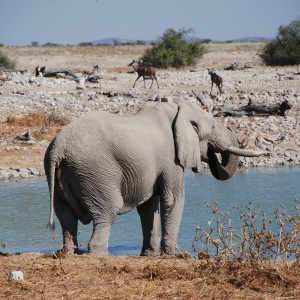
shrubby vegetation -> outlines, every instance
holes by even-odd
[[[16,62],[11,59],[2,51],[0,51],[0,67],[3,67],[7,69],[14,69],[16,64]]]
[[[179,31],[170,28],[165,31],[163,35],[158,42],[153,45],[152,48],[147,49],[145,53],[142,58],[144,64],[152,65],[152,66],[160,68],[164,68],[171,67],[178,68],[192,65],[196,63],[196,59],[202,57],[204,53],[204,48],[200,42],[189,42],[184,38],[193,30],[189,29],[190,30],[183,29]]]
[[[235,259],[239,261],[260,261],[273,260],[298,261],[300,257],[300,226],[300,203],[298,199],[294,199],[295,209],[292,215],[288,213],[284,205],[274,211],[274,216],[268,217],[259,207],[254,207],[250,201],[244,210],[239,206],[234,206],[231,213],[228,211],[224,212],[219,210],[218,202],[206,205],[211,211],[211,218],[204,227],[198,226],[193,244],[194,251],[198,253],[199,258],[203,258],[207,256],[225,260],[231,259]],[[196,249],[197,244],[200,244],[200,251]],[[232,220],[236,220],[236,224],[232,224]]]
[[[275,40],[268,43],[263,50],[260,56],[266,64],[272,66],[276,66],[293,65],[300,64],[300,17],[293,21],[288,25],[279,27],[277,36]]]

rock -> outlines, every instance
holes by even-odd
[[[9,275],[9,276],[8,280],[11,281],[20,281],[24,280],[24,275],[22,271],[12,271]]]

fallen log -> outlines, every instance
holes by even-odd
[[[240,108],[227,107],[223,106],[217,106],[213,105],[211,109],[213,116],[236,116],[238,117],[243,116],[262,115],[260,116],[267,115],[277,115],[284,116],[286,111],[292,108],[292,105],[287,101],[289,100],[285,100],[280,104],[253,104],[250,100],[247,105]],[[192,91],[195,96],[199,101],[203,105],[208,105],[208,103],[193,91]]]
[[[241,108],[241,110],[243,110],[247,112],[247,113],[258,114],[277,115],[284,116],[286,110],[290,110],[292,107],[291,103],[290,105],[288,101],[289,100],[285,100],[280,104],[258,105],[256,104],[248,103],[248,105]]]
[[[291,106],[288,102],[288,100],[284,100],[281,104],[254,104],[250,103],[247,105],[240,108],[220,107],[215,107],[214,110],[214,116],[247,116],[260,115],[258,116],[275,115],[284,116],[286,111],[292,108],[292,104]]]
[[[55,77],[60,76],[59,74],[69,75],[69,76],[73,77],[74,80],[78,82],[79,80],[79,79],[70,69],[64,68],[46,68],[45,66],[41,67],[37,66],[35,70],[35,72],[36,76],[51,77]]]
[[[224,70],[242,70],[246,69],[253,68],[253,66],[252,62],[247,62],[244,64],[240,64],[234,61],[233,60],[232,64],[226,67],[224,67]]]

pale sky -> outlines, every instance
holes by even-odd
[[[276,37],[279,25],[286,25],[300,16],[300,0],[161,0],[29,0],[0,0],[0,44],[7,46],[20,46],[29,45],[33,42],[37,42],[41,45],[48,43],[67,44],[76,45],[82,42],[89,42],[106,38],[120,38],[136,40],[151,40],[156,39],[163,34],[166,29],[171,28],[176,30],[192,28],[194,32],[191,36],[223,41],[246,37]]]

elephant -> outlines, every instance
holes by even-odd
[[[201,172],[203,166],[202,161],[207,163],[213,176],[219,180],[227,180],[234,174],[238,166],[240,156],[252,157],[266,154],[266,152],[252,150],[240,149],[235,134],[198,105],[181,99],[176,99],[170,102],[146,102],[138,112],[130,116],[121,116],[103,111],[91,112],[71,122],[63,128],[50,143],[45,153],[44,164],[50,195],[50,217],[48,226],[54,230],[54,210],[58,218],[62,229],[64,250],[68,253],[79,252],[77,237],[78,221],[87,224],[93,221],[93,232],[88,245],[88,254],[96,256],[108,255],[108,244],[111,226],[117,215],[123,214],[136,208],[140,217],[143,237],[141,255],[175,254],[178,235],[184,204],[184,171],[189,168],[194,172]]]

